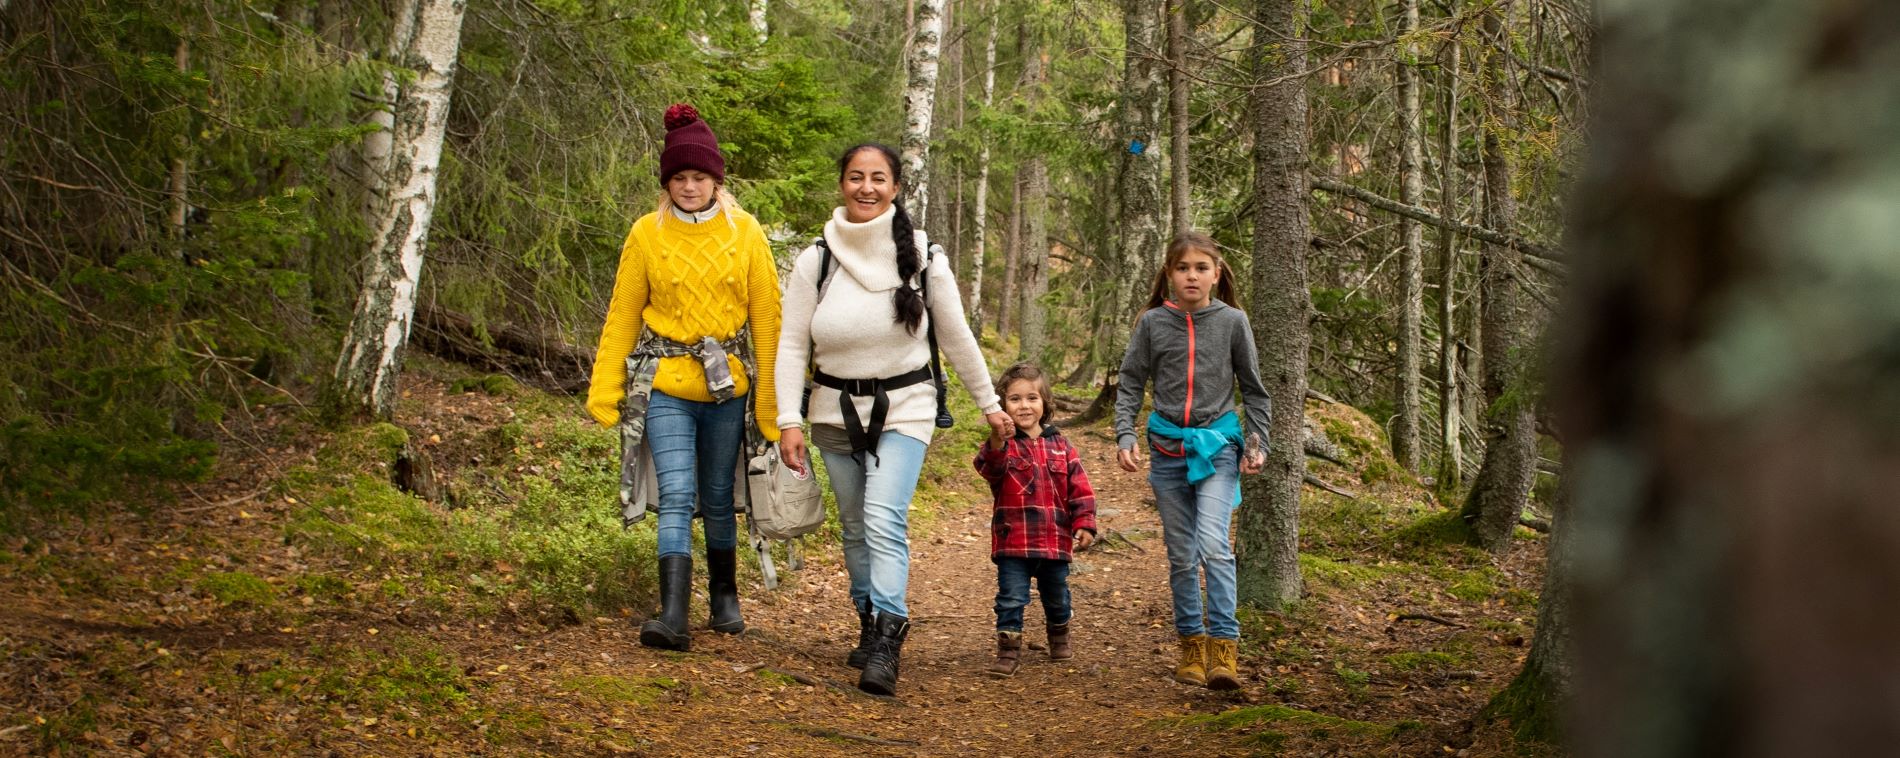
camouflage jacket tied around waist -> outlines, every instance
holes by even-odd
[[[644,437],[646,418],[658,366],[662,358],[691,355],[704,367],[708,389],[716,403],[728,401],[734,398],[735,385],[727,355],[738,356],[748,379],[748,386],[755,386],[756,370],[748,324],[724,342],[707,337],[694,344],[681,343],[645,329],[626,361],[627,377],[620,421],[621,453],[619,499],[623,524],[627,528],[658,507],[658,485],[653,459]],[[758,429],[753,403],[746,403],[744,452],[763,450],[766,444]],[[747,511],[745,479],[748,454],[740,454],[736,469],[735,512]]]

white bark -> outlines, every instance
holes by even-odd
[[[760,44],[764,44],[769,38],[769,29],[767,19],[769,0],[750,0],[749,4],[748,15],[749,24],[756,40]]]
[[[1160,265],[1166,244],[1161,167],[1165,160],[1159,145],[1161,113],[1168,100],[1161,69],[1161,8],[1149,0],[1123,0],[1122,7],[1124,23],[1124,72],[1117,123],[1118,265],[1120,276],[1110,317],[1101,326],[1099,334],[1104,343],[1097,354],[1117,357],[1127,342],[1135,314],[1146,296],[1145,278]]]
[[[177,137],[176,153],[171,161],[169,183],[170,205],[168,212],[169,231],[176,239],[183,240],[188,209],[188,164],[186,155],[189,148],[189,138],[183,134]],[[187,38],[181,35],[175,50],[175,64],[178,71],[182,73],[189,71],[189,43]]]
[[[398,89],[394,102],[393,125],[384,196],[371,245],[369,266],[335,373],[340,397],[351,407],[386,419],[392,411],[403,350],[412,323],[427,234],[435,206],[436,181],[441,158],[466,0],[412,0],[404,4],[410,15],[397,20],[395,39],[406,43],[396,62],[414,72],[414,80]]]
[[[1455,308],[1458,261],[1456,232],[1444,227],[1440,235],[1439,309],[1440,363],[1439,391],[1441,454],[1438,472],[1440,492],[1455,492],[1462,482],[1462,439],[1460,424],[1462,403],[1458,378],[1459,357]],[[1440,169],[1440,195],[1441,217],[1454,221],[1458,218],[1457,197],[1457,88],[1461,46],[1454,40],[1448,44],[1442,122]],[[1451,9],[1456,13],[1455,1]]]
[[[975,188],[973,272],[968,283],[970,321],[981,335],[982,313],[982,285],[986,259],[988,222],[987,199],[990,171],[990,140],[980,140],[977,183]],[[986,37],[982,94],[983,109],[987,112],[993,103],[995,80],[997,23],[991,18]]]
[[[415,36],[417,6],[418,0],[398,0],[391,33],[382,57],[384,63],[391,67],[382,73],[380,96],[367,120],[377,128],[365,137],[362,150],[365,193],[363,209],[366,221],[373,229],[382,215],[392,153],[396,100],[401,95],[398,79],[392,68],[398,65]]]
[[[902,143],[902,159],[905,178],[905,205],[916,227],[923,228],[928,220],[927,194],[929,177],[927,162],[943,29],[942,0],[919,0],[915,5],[915,33],[912,39],[907,64],[908,82],[905,90],[906,126]]]

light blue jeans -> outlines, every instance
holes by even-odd
[[[734,504],[735,468],[743,434],[747,397],[737,397],[722,403],[690,401],[673,397],[656,390],[652,393],[646,417],[645,436],[653,456],[659,491],[659,510],[656,529],[657,555],[691,555],[691,524],[696,502],[704,518],[705,542],[709,549],[735,549],[737,544]]]
[[[867,455],[862,465],[849,454],[820,451],[838,506],[845,561],[850,580],[850,595],[854,605],[862,607],[867,600],[874,611],[908,617],[906,598],[909,562],[907,516],[927,449],[927,443],[894,431],[881,433],[875,457]]]
[[[1192,486],[1187,481],[1187,460],[1152,452],[1149,479],[1155,493],[1169,565],[1175,627],[1180,635],[1206,634],[1218,639],[1238,639],[1236,564],[1230,538],[1230,527],[1238,484],[1238,447],[1230,444],[1214,457],[1215,474]],[[1203,571],[1206,579],[1206,603],[1203,607],[1201,582]]]

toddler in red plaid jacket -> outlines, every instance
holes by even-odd
[[[1030,581],[1034,577],[1044,610],[1051,660],[1065,660],[1073,656],[1068,633],[1072,612],[1067,576],[1074,549],[1086,549],[1096,539],[1095,498],[1077,450],[1049,422],[1049,382],[1040,370],[1027,363],[1015,365],[1002,374],[996,385],[1004,410],[1016,424],[1016,432],[1010,440],[993,433],[975,458],[975,467],[989,484],[993,494],[992,559],[998,569],[997,618],[997,655],[987,673],[1000,678],[1012,676],[1019,667],[1022,645],[1023,608],[1027,605]]]

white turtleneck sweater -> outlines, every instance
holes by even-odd
[[[943,360],[960,376],[973,401],[986,414],[1000,411],[1000,404],[977,340],[967,325],[957,285],[946,255],[933,256],[928,268],[928,309],[914,336],[896,319],[893,294],[900,281],[892,232],[894,208],[865,223],[849,222],[839,207],[824,229],[832,254],[832,270],[822,302],[816,297],[821,254],[814,244],[798,254],[784,290],[777,366],[780,376],[803,377],[810,362],[829,375],[850,379],[895,377],[926,365],[930,356],[926,330],[934,320]],[[885,428],[928,443],[935,427],[936,404],[933,384],[925,382],[889,392]],[[810,403],[811,423],[843,426],[837,390],[816,385]],[[785,381],[776,386],[780,429],[799,425],[803,382]],[[854,397],[860,419],[869,420],[872,397]],[[928,242],[923,231],[916,232],[918,255],[925,256]]]

